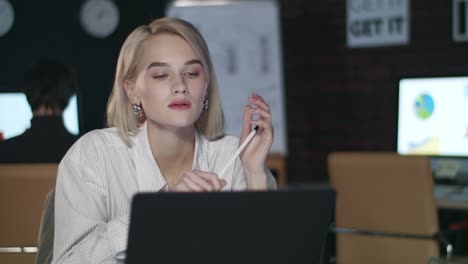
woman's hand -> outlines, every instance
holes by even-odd
[[[226,181],[223,179],[219,179],[217,175],[214,173],[205,172],[197,170],[189,171],[184,172],[182,176],[179,180],[170,191],[181,192],[215,192],[219,191],[226,185]]]
[[[245,140],[251,131],[252,126],[258,126],[259,128],[252,140],[243,151],[240,156],[246,174],[247,188],[250,189],[267,189],[267,174],[265,171],[265,162],[268,154],[273,142],[273,130],[270,107],[260,95],[253,93],[249,100],[249,104],[244,108],[243,121],[243,130],[240,141],[240,145]],[[258,119],[254,120],[253,116],[258,115]]]

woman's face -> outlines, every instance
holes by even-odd
[[[180,128],[189,126],[193,126],[201,114],[203,106],[203,101],[207,93],[207,83],[205,73],[200,61],[191,47],[185,40],[178,36],[169,34],[160,34],[149,38],[143,43],[142,50],[140,54],[138,66],[139,72],[133,88],[134,93],[130,92],[126,89],[132,103],[141,103],[145,113],[149,125],[154,125],[169,128]]]

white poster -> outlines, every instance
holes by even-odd
[[[409,44],[409,27],[410,23],[409,14],[409,0],[347,0],[347,22],[346,26],[347,38],[347,44],[349,48],[367,47],[393,45]]]
[[[196,2],[177,6],[177,0],[167,11],[167,15],[171,17],[177,17],[188,21],[195,25],[201,32],[208,44],[214,65],[220,89],[222,103],[226,119],[226,133],[239,136],[242,130],[243,110],[248,101],[248,97],[254,92],[263,96],[270,106],[272,115],[274,131],[274,141],[271,152],[287,155],[286,128],[285,113],[283,95],[283,74],[280,42],[279,11],[275,1],[233,1],[211,4],[214,1]]]

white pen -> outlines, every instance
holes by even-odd
[[[247,137],[231,158],[226,164],[219,174],[218,172],[218,177],[220,177],[221,179],[222,176],[226,171],[232,164],[234,161],[240,154],[248,144],[254,136],[258,130],[260,128],[257,126],[255,126]]]

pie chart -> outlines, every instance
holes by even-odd
[[[422,119],[426,119],[430,117],[432,114],[434,110],[434,101],[432,97],[430,95],[426,94],[421,94],[416,98],[415,103],[415,108],[417,116]]]

